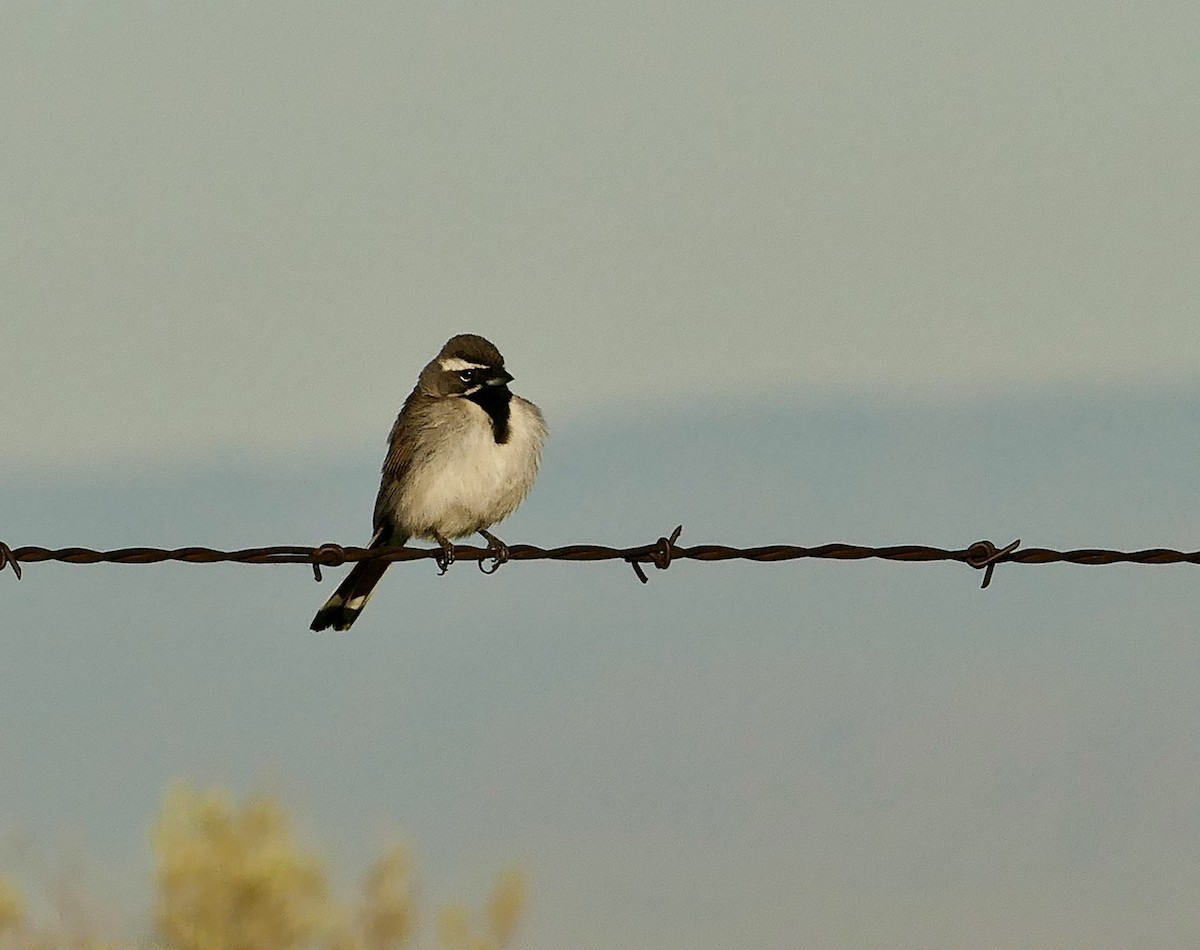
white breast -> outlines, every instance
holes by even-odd
[[[431,538],[437,533],[449,538],[466,536],[496,523],[513,512],[528,493],[536,475],[546,428],[539,409],[516,395],[510,401],[509,440],[502,444],[496,443],[489,416],[469,399],[454,399],[457,411],[442,431],[430,434],[435,446],[423,462],[411,469],[398,499],[397,524],[410,536]]]

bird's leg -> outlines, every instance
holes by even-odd
[[[439,575],[445,574],[449,566],[454,563],[455,559],[454,548],[450,541],[439,533],[435,533],[435,539],[441,548],[441,554],[436,558],[436,562],[439,569]]]
[[[488,551],[492,558],[491,567],[485,569],[483,559],[478,562],[479,569],[486,574],[494,573],[500,566],[509,560],[510,553],[507,545],[495,536],[485,529],[479,529],[478,533],[488,541]]]

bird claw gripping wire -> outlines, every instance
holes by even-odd
[[[11,568],[19,581],[22,575],[22,571],[19,562],[14,555],[10,547],[5,542],[0,542],[0,572],[7,566]]]
[[[480,558],[477,562],[477,566],[482,573],[491,575],[510,559],[510,554],[508,546],[498,538],[486,530],[480,528],[479,532],[488,542],[487,552],[490,556],[490,566],[485,566],[485,558]]]
[[[966,554],[966,563],[975,568],[984,570],[984,576],[980,589],[985,589],[989,586],[996,563],[1017,549],[1021,543],[1019,538],[1002,549],[997,549],[991,541],[987,540],[977,541],[968,548]]]
[[[679,525],[674,530],[669,537],[660,537],[652,549],[643,556],[653,563],[658,570],[665,570],[670,566],[673,555],[673,546],[682,532],[683,526]],[[639,580],[644,584],[648,583],[648,578],[641,565],[639,557],[635,556],[625,558],[630,564]]]
[[[440,535],[435,535],[435,539],[439,545],[441,549],[440,553],[435,556],[435,562],[438,568],[438,576],[444,575],[455,561],[456,557],[454,546],[448,539]]]
[[[321,566],[341,567],[346,561],[345,550],[342,546],[331,542],[322,545],[312,552],[312,564],[314,579],[318,583],[322,581]]]

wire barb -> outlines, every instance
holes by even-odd
[[[678,539],[683,529],[683,525],[678,525],[669,537],[660,537],[656,543],[643,554],[630,555],[624,559],[632,566],[636,575],[642,584],[648,583],[648,578],[641,565],[641,560],[645,559],[652,563],[660,570],[666,570],[671,564],[674,548],[674,544]]]
[[[966,554],[966,562],[974,568],[984,570],[984,576],[980,589],[985,589],[990,585],[995,565],[1001,560],[1016,551],[1020,544],[1020,539],[1017,539],[1002,549],[997,549],[991,541],[987,540],[977,541],[968,548]]]
[[[22,576],[22,570],[19,562],[8,545],[0,540],[0,571],[3,571],[4,567],[9,566],[19,581]]]
[[[332,542],[328,542],[314,549],[312,564],[314,579],[319,584],[322,580],[321,566],[336,567],[342,566],[346,560],[346,551],[342,546]]]

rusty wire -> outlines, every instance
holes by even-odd
[[[1160,565],[1178,563],[1200,564],[1200,553],[1161,548],[1130,551],[1099,549],[1056,550],[1036,547],[1021,548],[1019,539],[1000,549],[986,539],[957,550],[913,544],[877,547],[832,543],[810,547],[778,544],[741,548],[713,544],[690,546],[677,545],[681,527],[652,543],[627,549],[588,544],[576,544],[549,549],[527,544],[508,545],[506,560],[626,561],[643,584],[648,580],[642,565],[651,564],[662,571],[679,559],[706,561],[744,560],[761,563],[810,558],[840,560],[878,559],[908,562],[955,561],[985,572],[981,587],[989,586],[995,566],[1002,563],[1044,564],[1059,562],[1088,565],[1131,563]],[[168,562],[200,563],[311,564],[317,581],[321,580],[321,566],[333,567],[374,558],[391,562],[441,558],[441,548],[393,547],[370,549],[328,543],[317,547],[275,546],[224,551],[201,547],[170,549],[138,547],[101,551],[79,547],[52,549],[34,546],[12,548],[0,541],[0,572],[8,565],[20,579],[22,564],[52,561],[74,564],[114,563],[141,564]],[[455,560],[474,560],[482,570],[486,564],[498,565],[495,549],[458,544],[453,548]]]

